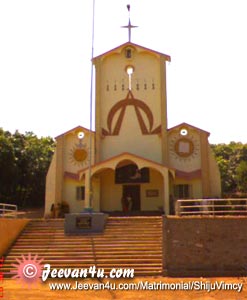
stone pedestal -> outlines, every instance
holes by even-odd
[[[80,235],[78,234],[98,233],[103,232],[108,215],[103,213],[97,212],[84,212],[80,213],[73,213],[65,214],[65,225],[64,223],[65,234],[73,234]]]

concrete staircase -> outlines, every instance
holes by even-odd
[[[93,265],[99,268],[104,268],[106,273],[113,268],[134,268],[135,272],[135,276],[158,276],[162,274],[162,217],[158,216],[154,217],[109,217],[103,234],[98,234],[79,236],[66,236],[64,233],[64,219],[40,220],[33,220],[28,224],[7,255],[2,270],[4,273],[5,277],[13,277],[9,273],[12,268],[11,264],[16,262],[16,258],[20,258],[23,254],[26,258],[29,252],[33,257],[36,253],[39,258],[44,258],[42,264],[47,263],[51,264],[51,268],[88,268]]]

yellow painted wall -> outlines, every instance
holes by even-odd
[[[202,189],[203,197],[206,198],[210,197],[210,179],[209,160],[209,145],[208,141],[207,136],[206,134],[202,132],[201,135],[201,158],[202,164],[201,162],[202,174]]]
[[[188,181],[188,184],[193,181],[193,198],[220,197],[221,191],[220,175],[218,167],[214,156],[211,150],[210,145],[208,141],[208,133],[199,129],[194,128],[187,125],[186,126],[182,125],[183,126],[177,127],[170,131],[168,139],[169,143],[169,157],[170,165],[178,170],[185,172],[190,172],[201,169],[202,178],[199,180]],[[176,141],[182,138],[187,138],[193,142],[196,155],[193,156],[193,154],[186,158],[180,157],[176,154],[174,145],[175,147]],[[188,136],[180,136],[180,129],[184,127],[188,130]],[[175,183],[186,184],[186,181],[176,179]]]
[[[80,181],[77,181],[67,178],[65,179],[64,180],[64,185],[63,190],[64,188],[63,197],[63,201],[65,201],[69,204],[71,213],[78,212],[82,212],[85,207],[85,200],[77,200],[76,197],[76,188],[81,186],[85,186],[85,182],[84,180]],[[92,181],[92,192],[93,190],[92,204],[94,211],[99,211],[100,209],[100,182],[99,178],[93,178]]]
[[[154,170],[150,169],[150,183],[142,184],[141,185],[141,211],[155,210],[155,211],[160,209],[158,208],[163,208],[164,204],[164,200],[163,178],[161,174]],[[156,197],[147,197],[146,193],[147,191],[148,190],[158,190],[159,195]]]
[[[193,198],[199,198],[199,199],[203,197],[202,192],[202,187],[201,180],[197,179],[194,179],[192,182],[192,186],[193,184],[192,188]]]
[[[134,52],[133,59],[127,59],[124,54],[124,50],[115,52],[107,56],[96,64],[96,72],[97,76],[96,89],[96,127],[99,151],[99,160],[101,161],[109,158],[124,152],[128,152],[162,163],[162,141],[160,135],[143,135],[140,128],[134,106],[127,106],[119,136],[105,136],[103,139],[99,134],[103,128],[108,130],[107,118],[110,110],[117,102],[126,98],[128,91],[128,76],[126,72],[126,66],[131,65],[135,68],[132,78],[132,92],[135,98],[144,102],[150,109],[153,115],[153,129],[159,126],[166,117],[165,111],[161,111],[161,95],[160,89],[161,85],[160,59],[158,55],[145,51],[138,47],[134,47]],[[141,114],[145,123],[149,129],[148,119],[142,110]],[[115,126],[120,112],[118,110],[113,121],[113,127]],[[139,90],[136,88],[139,83]],[[162,80],[164,78],[164,74],[162,74]],[[121,89],[124,84],[124,90]],[[113,87],[116,86],[116,91]]]
[[[209,151],[208,149],[209,155],[209,167],[210,179],[209,177],[210,183],[210,197],[214,198],[221,197],[221,178],[219,169],[215,158],[212,150],[209,145]]]
[[[145,141],[142,135],[139,131],[139,129],[136,130],[137,125],[135,121],[135,117],[131,116],[132,115],[130,112],[130,121],[124,122],[124,124],[127,123],[127,126],[123,127],[120,135],[115,137],[105,137],[101,142],[102,150],[101,154],[103,159],[109,158],[115,155],[118,155],[124,152],[128,152],[132,154],[138,155],[157,162],[161,162],[162,158],[162,154],[160,150],[160,145],[157,146],[161,141],[160,137],[156,135],[149,136],[145,136]],[[136,134],[132,134],[133,131]]]
[[[187,180],[178,178],[177,177],[174,181],[174,185],[183,184],[193,185],[192,186],[192,199],[199,199],[203,198],[202,188],[202,184],[200,179]]]
[[[63,201],[67,202],[69,204],[70,210],[71,213],[83,211],[85,204],[85,200],[77,200],[76,197],[76,187],[82,186],[85,184],[82,182],[77,182],[77,181],[66,178],[64,181]]]
[[[78,129],[79,130],[72,131],[65,135],[65,141],[63,150],[64,170],[68,172],[77,173],[77,171],[83,168],[85,168],[89,166],[89,157],[90,133],[89,131],[85,131],[85,135],[83,139],[79,140],[77,135],[80,130]],[[81,147],[84,149],[88,152],[88,156],[84,162],[79,162],[75,160],[73,155],[75,150],[76,149]],[[92,133],[92,163],[94,163],[94,133]]]
[[[114,171],[109,169],[105,170],[101,177],[101,191],[100,208],[101,210],[112,211],[121,211],[122,209],[121,201],[122,195],[122,185],[120,184],[115,184],[115,178]]]
[[[50,214],[51,205],[54,203],[60,203],[64,201],[68,202],[70,206],[71,212],[76,212],[82,210],[84,206],[84,202],[76,200],[76,186],[82,185],[82,183],[64,177],[64,173],[67,172],[77,174],[78,171],[89,166],[89,155],[90,135],[90,131],[80,128],[82,127],[78,127],[61,135],[56,139],[57,143],[55,152],[53,156],[52,161],[49,168],[46,179],[46,195],[45,212],[45,216],[49,216]],[[83,162],[79,162],[75,160],[73,154],[76,149],[81,147],[80,142],[82,145],[82,147],[88,151],[88,155],[87,159]],[[94,163],[95,157],[95,137],[93,132],[92,134],[92,164]],[[86,134],[81,141],[78,138],[78,133],[82,131]]]
[[[55,204],[56,186],[56,149],[55,151],[52,158],[52,159],[46,178],[46,184],[45,203],[45,210],[44,215],[48,217],[50,215],[51,211],[51,207],[54,202]]]
[[[185,172],[189,172],[197,170],[201,168],[201,152],[200,137],[199,133],[195,130],[188,128],[188,135],[186,136],[181,136],[179,132],[181,130],[176,128],[176,129],[169,133],[168,139],[169,151],[169,158],[170,166],[177,169]],[[192,141],[194,145],[195,153],[188,157],[181,157],[176,153],[175,149],[175,145],[177,141],[182,138],[184,138],[188,139]]]
[[[93,193],[92,206],[95,212],[96,211],[100,211],[100,196],[101,192],[100,187],[100,179],[101,178],[94,176],[92,180],[92,189]]]
[[[142,52],[136,48],[136,53],[133,59],[126,59],[123,52],[117,54],[113,54],[104,59],[101,66],[101,101],[105,104],[101,108],[102,126],[107,128],[106,117],[109,111],[114,104],[119,101],[125,99],[128,92],[128,76],[126,72],[126,67],[129,65],[133,66],[134,70],[132,77],[132,86],[131,90],[135,98],[144,101],[150,108],[155,118],[155,122],[154,125],[159,125],[161,121],[160,102],[160,76],[159,72],[160,68],[160,62],[158,56],[146,52]],[[155,89],[152,89],[152,84],[154,84]],[[143,88],[146,82],[147,88]],[[124,84],[124,90],[122,90],[122,84]],[[137,84],[139,84],[139,91],[137,88]],[[109,85],[109,90],[107,90],[107,85]],[[116,85],[116,90],[114,90],[114,85]]]

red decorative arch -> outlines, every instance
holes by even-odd
[[[119,134],[122,124],[127,106],[132,105],[130,106],[134,106],[135,111],[138,121],[142,134],[146,135],[155,134],[159,134],[161,131],[161,125],[160,125],[154,129],[153,128],[154,118],[153,120],[153,115],[150,109],[147,104],[146,104],[142,101],[134,98],[133,93],[129,91],[125,99],[122,100],[117,103],[113,106],[109,112],[107,119],[107,124],[108,130],[102,128],[102,134],[108,136],[112,136],[119,135]],[[120,113],[117,120],[116,124],[113,129],[113,119],[115,115],[120,109]],[[141,114],[141,109],[146,115],[148,120],[148,124],[146,125]]]

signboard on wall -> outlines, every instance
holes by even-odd
[[[90,216],[78,216],[80,217],[76,217],[76,228],[79,229],[91,229],[92,225],[92,217]]]
[[[157,189],[148,189],[150,190],[146,190],[146,197],[158,197],[159,195],[159,190]]]

